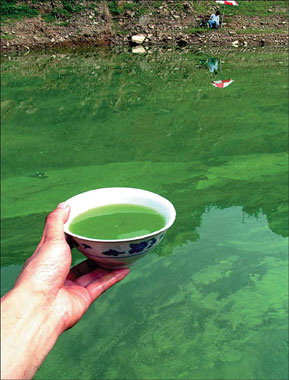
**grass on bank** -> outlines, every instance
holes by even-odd
[[[239,6],[220,6],[221,13],[225,10],[226,17],[238,15],[251,16],[258,16],[263,17],[265,16],[288,15],[288,2],[285,0],[256,0],[252,1],[246,0],[239,1]],[[108,0],[107,3],[111,14],[116,17],[121,15],[128,11],[133,11],[138,16],[158,11],[160,7],[166,5],[172,10],[179,12],[184,11],[184,3],[188,3],[188,0],[176,0],[172,3],[168,3],[164,0],[155,0],[151,1],[145,0],[134,0],[121,2],[117,0]],[[51,4],[51,0],[32,0],[29,2],[13,0],[0,0],[1,16],[1,21],[18,20],[27,17],[34,17],[40,15],[39,5],[47,3]],[[61,6],[52,6],[50,12],[42,14],[42,18],[48,22],[53,22],[59,20],[67,20],[75,13],[79,12],[86,9],[96,9],[101,2],[98,0],[91,0],[84,6],[80,0],[61,0]],[[204,15],[210,14],[217,4],[213,1],[195,0],[189,2],[195,12]]]
[[[287,15],[289,7],[288,6],[288,2],[285,0],[256,0],[252,1],[246,0],[238,1],[239,5],[238,6],[234,6],[224,5],[226,6],[219,5],[221,12],[225,11],[225,15],[230,16],[238,15],[251,16],[259,16],[261,17],[273,15]],[[207,2],[200,0],[196,0],[193,4],[196,11],[201,14],[205,14],[209,11]],[[212,2],[212,7],[218,6]]]
[[[239,29],[235,31],[238,34],[277,34],[286,32],[286,30],[279,29],[275,28],[262,28],[264,29],[256,28],[249,28],[245,29]]]
[[[1,21],[5,21],[7,19],[20,19],[24,17],[34,17],[38,15],[39,13],[37,9],[33,9],[28,5],[22,5],[16,4],[16,1],[11,0],[13,1],[2,1],[0,2],[1,8],[0,6],[1,14]]]
[[[5,33],[1,33],[1,39],[4,40],[9,41],[14,39],[15,37],[15,36]]]
[[[288,2],[285,0],[239,0],[239,6],[220,6],[221,11],[225,10],[225,14],[231,16],[237,15],[252,16],[258,16],[283,15],[288,14]],[[179,12],[184,11],[184,4],[188,2],[188,0],[176,0],[170,4],[165,1],[159,0],[148,1],[146,0],[132,0],[132,2],[120,2],[117,0],[110,0],[108,4],[111,14],[116,16],[122,14],[128,10],[134,11],[138,15],[144,14],[157,11],[162,6],[167,5],[169,9]],[[204,15],[211,12],[218,5],[212,0],[212,3],[202,0],[195,0],[189,2],[193,8],[197,12]]]
[[[33,1],[29,4],[21,4],[16,0],[1,0],[0,3],[1,17],[1,21],[5,22],[9,20],[17,20],[28,17],[29,18],[38,16],[40,12],[33,4],[37,4],[39,7],[39,3],[44,3],[49,1]],[[75,0],[61,0],[62,7],[54,7],[53,5],[51,11],[45,14],[41,14],[43,19],[48,22],[52,22],[58,19],[68,19],[75,13],[79,12],[84,9],[83,5],[79,4],[79,1]]]

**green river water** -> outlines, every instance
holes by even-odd
[[[177,220],[161,245],[134,265],[129,276],[95,302],[78,325],[63,334],[34,378],[41,379],[287,379],[288,365],[288,218],[287,189],[288,60],[286,51],[188,51],[159,50],[140,55],[129,52],[92,51],[44,53],[3,59],[2,68],[2,294],[11,288],[24,262],[32,253],[40,237],[46,214],[60,202],[80,192],[102,187],[123,186],[142,188],[158,193],[173,202],[177,211]],[[213,87],[211,80],[234,79],[234,83],[223,89]],[[208,58],[218,58],[218,73],[209,72]],[[79,252],[73,251],[73,264],[85,259]]]

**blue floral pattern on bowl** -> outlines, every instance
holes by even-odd
[[[67,240],[71,248],[76,248],[90,259],[94,260],[101,266],[108,268],[117,268],[129,265],[131,264],[140,257],[148,253],[153,248],[158,245],[165,235],[165,231],[152,237],[145,239],[135,240],[131,242],[127,241],[111,242],[87,241],[76,237],[67,236]]]
[[[101,253],[108,256],[112,256],[116,257],[125,253],[126,252],[122,252],[112,249],[109,250]]]
[[[130,247],[129,254],[139,253],[143,251],[147,248],[148,249],[152,247],[156,242],[157,240],[154,238],[147,241],[144,241],[140,243],[136,244],[130,244]]]

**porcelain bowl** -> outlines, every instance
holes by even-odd
[[[120,187],[115,187],[111,188],[104,188],[93,190],[79,194],[65,201],[70,205],[71,210],[69,218],[63,227],[68,241],[71,246],[75,247],[87,257],[95,261],[101,266],[105,268],[113,269],[130,266],[135,261],[139,259],[145,255],[159,244],[163,238],[166,232],[174,223],[176,216],[176,212],[174,207],[171,202],[159,195],[145,190],[139,189]],[[105,240],[89,238],[72,233],[69,229],[70,224],[75,217],[82,213],[94,208],[112,204],[132,204],[146,206],[152,208],[159,213],[165,218],[165,226],[161,229],[146,235],[138,236],[134,238],[114,240]]]

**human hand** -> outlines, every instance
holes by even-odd
[[[63,226],[69,215],[69,206],[63,202],[52,212],[47,217],[43,235],[41,240],[35,252],[27,261],[15,285],[21,287],[29,288],[29,290],[43,297],[49,302],[53,302],[54,312],[59,314],[55,317],[62,321],[62,329],[64,330],[73,326],[81,317],[95,299],[100,296],[103,292],[122,279],[128,274],[129,269],[122,269],[111,271],[100,268],[91,260],[86,260],[70,270],[71,260],[71,250],[65,239],[63,230]]]
[[[2,298],[2,326],[5,326],[5,333],[2,337],[2,344],[3,352],[2,361],[5,379],[31,378],[61,333],[75,324],[81,318],[92,302],[106,290],[129,274],[129,269],[120,269],[111,271],[100,268],[91,260],[86,260],[71,269],[71,252],[64,235],[63,226],[69,215],[69,206],[62,202],[47,218],[42,238],[35,252],[27,261],[12,290]]]

